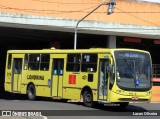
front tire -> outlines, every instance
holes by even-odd
[[[35,86],[31,84],[32,85],[29,85],[27,89],[27,93],[28,99],[33,101],[34,100],[36,99],[36,93]]]
[[[85,92],[84,90],[83,97],[83,102],[85,106],[90,107],[94,107],[93,96],[91,91],[86,90]]]

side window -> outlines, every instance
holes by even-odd
[[[67,65],[66,70],[68,71],[79,72],[80,70],[80,69],[81,55],[79,54],[68,54],[67,59]]]
[[[39,70],[40,60],[40,54],[30,54],[29,56],[28,69],[31,70]]]
[[[42,54],[41,57],[40,70],[44,70],[45,71],[49,70],[49,69],[50,55],[48,54]]]
[[[27,68],[28,66],[28,59],[29,55],[27,54],[25,54],[24,59],[24,70],[25,70],[29,69]]]
[[[82,63],[81,70],[83,72],[96,72],[97,68],[97,64],[98,56],[97,54],[82,54],[82,61],[81,65]]]
[[[11,69],[11,64],[12,58],[12,54],[8,54],[8,63],[7,68],[10,69]]]

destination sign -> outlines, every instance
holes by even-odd
[[[150,58],[149,54],[141,52],[127,51],[115,51],[115,56],[117,59],[121,58],[119,59],[124,58],[139,58],[146,59],[150,59]]]
[[[139,54],[138,56],[138,53],[133,53],[127,52],[123,55],[125,55],[125,57],[134,57],[138,58]]]

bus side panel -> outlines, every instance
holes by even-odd
[[[6,72],[5,76],[6,74],[5,79],[5,84],[4,82],[5,91],[12,92],[12,88],[11,75],[11,70],[7,69],[6,68]]]
[[[21,87],[22,93],[26,94],[27,88],[27,86],[31,83],[35,86],[36,90],[36,96],[41,96],[50,97],[50,91],[51,93],[50,89],[51,90],[49,86],[48,81],[49,81],[51,77],[50,76],[50,71],[51,73],[50,69],[49,71],[30,70],[26,70],[25,72],[24,70],[24,73],[22,81],[22,85]]]
[[[27,86],[28,84],[26,76],[28,70],[25,69],[23,64],[23,72],[22,76],[21,89],[21,93],[23,94],[27,94]]]
[[[5,83],[5,91],[11,92],[12,91],[11,87],[11,83]]]
[[[76,73],[66,72],[64,77],[63,84],[63,98],[71,99],[80,100],[81,100],[81,92],[82,90],[85,86],[90,87],[91,91],[92,89],[93,96],[93,100],[96,101],[97,101],[97,84],[98,80],[97,82],[98,78],[97,73],[93,72],[86,72]],[[88,73],[89,74],[93,75],[93,81],[90,81],[89,83],[88,79],[88,75],[89,77]]]
[[[21,94],[27,94],[27,91],[26,93],[27,89],[27,85],[22,84],[21,87]]]
[[[49,97],[50,95],[50,88],[46,86],[36,86],[36,96],[42,96]]]
[[[97,101],[98,93],[97,95],[97,90],[92,90],[93,96],[93,101]]]
[[[41,96],[50,97],[50,89],[51,91],[50,87],[46,86],[41,86],[37,85],[35,86],[36,90],[36,96]],[[21,93],[23,94],[27,94],[27,85],[23,85],[22,83],[21,88]]]
[[[12,55],[10,55],[11,56],[9,59],[9,53],[8,55],[7,53],[7,57],[6,60],[7,58],[6,62],[5,75],[5,84],[4,82],[5,91],[12,92],[12,84],[11,79],[12,81],[12,75],[11,77],[12,73],[11,66],[12,62]]]
[[[80,98],[81,90],[85,83],[85,79],[84,81],[81,77],[81,74],[78,74],[70,72],[65,72],[63,83],[63,98],[69,99],[80,100]]]
[[[67,99],[76,100],[80,100],[80,96],[81,90],[80,89],[72,88],[63,88],[63,98]]]

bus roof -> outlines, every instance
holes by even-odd
[[[71,49],[50,49],[34,50],[8,50],[7,53],[12,53],[21,54],[25,53],[23,54],[30,53],[60,53],[64,54],[65,53],[97,53],[112,52],[121,50],[122,52],[122,50],[125,51],[137,51],[141,52],[150,53],[147,51],[135,49],[123,48],[108,49],[110,48],[91,48],[89,49],[75,49],[77,50]]]

